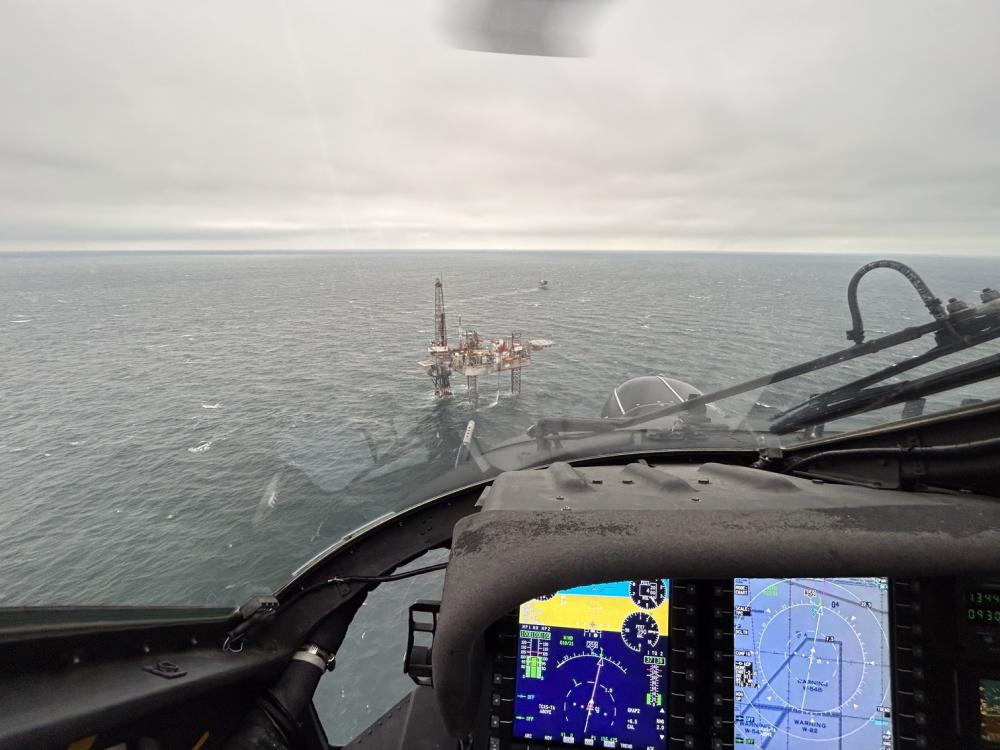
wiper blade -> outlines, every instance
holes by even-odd
[[[1000,354],[996,354],[907,382],[862,389],[853,394],[838,398],[836,391],[808,401],[791,413],[776,420],[769,429],[771,433],[782,434],[796,431],[805,427],[888,406],[1000,376]]]

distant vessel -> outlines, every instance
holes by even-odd
[[[548,281],[544,279],[543,279],[538,282],[538,284],[539,288],[544,290],[548,289]]]

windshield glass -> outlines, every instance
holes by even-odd
[[[286,3],[270,6],[189,6],[139,13],[128,2],[91,7],[30,3],[0,9],[0,92],[6,105],[0,132],[0,321],[4,345],[0,400],[1,606],[87,604],[234,605],[283,585],[298,567],[356,527],[425,499],[514,469],[591,456],[691,449],[754,451],[768,440],[787,445],[995,397],[993,381],[962,382],[837,414],[812,401],[805,422],[792,406],[934,347],[934,335],[664,416],[662,408],[849,347],[848,281],[863,263],[886,256],[907,262],[946,304],[952,296],[979,306],[983,288],[1000,286],[996,211],[997,9],[992,6],[778,4],[768,10],[652,2],[609,3],[525,36],[491,33],[447,3]],[[866,341],[935,320],[904,276],[879,268],[858,285]],[[881,382],[890,386],[998,353],[990,340]],[[531,49],[482,51],[513,42]]]

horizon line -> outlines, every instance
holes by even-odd
[[[815,256],[876,255],[924,256],[939,257],[1000,258],[1000,252],[961,249],[951,250],[902,249],[881,250],[877,248],[828,250],[745,248],[701,248],[679,249],[651,248],[439,248],[361,248],[357,249],[337,248],[264,249],[202,248],[84,248],[76,249],[58,248],[8,249],[0,247],[0,256],[113,255],[321,255],[344,254],[391,254],[536,253],[577,253],[688,254],[811,255]]]

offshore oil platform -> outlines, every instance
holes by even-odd
[[[478,378],[493,373],[497,373],[499,393],[501,379],[505,373],[510,373],[510,393],[517,395],[521,390],[521,370],[531,364],[531,353],[552,347],[552,340],[539,338],[526,340],[520,332],[513,332],[507,338],[481,338],[476,330],[466,330],[459,316],[457,347],[450,347],[448,341],[442,280],[438,278],[435,282],[435,318],[434,339],[428,346],[428,358],[417,363],[426,370],[433,383],[435,395],[442,396],[451,395],[451,375],[457,374],[466,378],[468,396],[472,400],[478,399]]]

